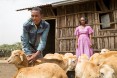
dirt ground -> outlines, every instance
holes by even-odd
[[[0,58],[0,78],[13,78],[13,77],[16,73],[17,72],[17,68],[12,64],[9,64],[5,62],[7,61]]]

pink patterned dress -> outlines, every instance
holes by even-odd
[[[93,30],[90,26],[86,26],[82,29],[78,26],[75,30],[75,34],[74,32],[75,36],[78,36],[78,41],[77,45],[78,43],[78,48],[76,48],[76,56],[78,57],[82,55],[82,54],[86,54],[90,59],[91,55],[93,55],[93,49],[90,47],[91,43],[90,38],[89,40],[89,36],[92,32],[93,34]]]

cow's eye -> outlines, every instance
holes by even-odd
[[[115,75],[115,73],[112,74]]]
[[[101,76],[104,76],[104,73],[101,73]]]
[[[17,56],[19,55],[14,55]]]
[[[75,61],[71,61],[74,63],[75,63]]]

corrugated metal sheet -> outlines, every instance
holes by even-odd
[[[47,4],[45,5],[33,6],[36,7],[41,7],[39,8],[44,7],[52,7],[52,5],[51,4]],[[34,7],[27,7],[29,8],[25,8],[16,10],[17,11],[26,10],[30,10]]]
[[[53,8],[54,7],[63,5],[67,5],[71,4],[84,2],[89,1],[95,1],[93,0],[67,0],[63,1],[52,3]]]
[[[90,1],[96,1],[94,0],[62,0],[64,1],[55,2],[50,4],[35,6],[38,7],[49,7],[50,6],[55,7],[59,6],[72,4],[77,3],[85,2]],[[34,7],[29,7],[27,8],[19,9],[16,11],[27,10],[28,9],[29,10]]]

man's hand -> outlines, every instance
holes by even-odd
[[[37,53],[32,54],[32,56],[28,59],[29,63],[31,63],[37,60],[39,55],[40,55],[41,52],[39,51],[35,52]]]
[[[30,58],[31,58],[32,54],[28,54],[30,55],[26,55],[28,62]]]

